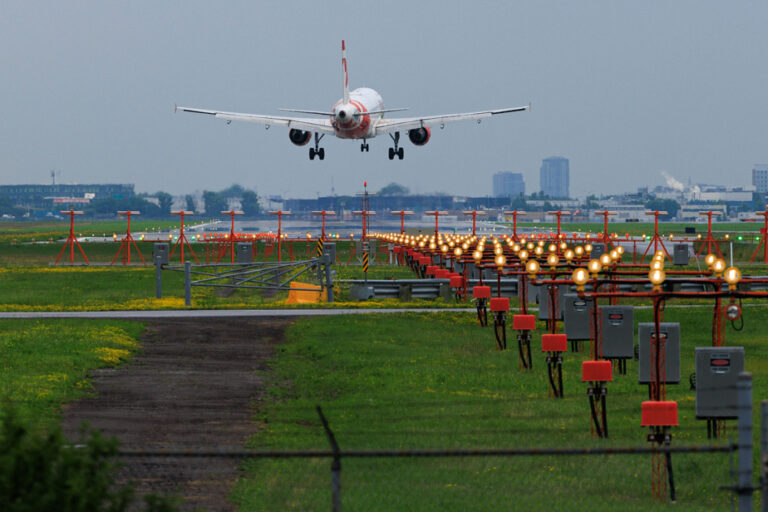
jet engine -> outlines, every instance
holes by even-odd
[[[290,141],[294,144],[298,146],[303,146],[310,142],[312,136],[312,132],[308,131],[304,131],[297,129],[290,129],[289,134]]]
[[[412,129],[408,131],[408,136],[410,140],[414,145],[418,146],[422,146],[426,144],[430,139],[431,135],[431,131],[429,127],[422,127],[420,128]]]

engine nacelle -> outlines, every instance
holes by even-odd
[[[298,146],[303,146],[310,142],[312,136],[312,132],[308,131],[304,131],[297,129],[290,129],[289,134],[290,141],[294,144]]]
[[[429,141],[431,136],[431,132],[430,128],[425,126],[417,129],[412,129],[408,131],[408,136],[410,140],[414,145],[419,146],[423,146]]]

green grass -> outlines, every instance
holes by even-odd
[[[712,228],[716,237],[720,238],[728,233],[748,233],[759,234],[762,224],[757,222],[740,222],[732,223],[726,222],[720,223],[714,222]],[[612,222],[609,218],[608,231],[622,236],[626,234],[633,236],[645,234],[652,235],[654,230],[653,222],[634,223]],[[676,236],[686,236],[685,227],[695,227],[697,234],[705,235],[707,231],[707,223],[691,223],[659,222],[659,233],[665,237],[671,233]],[[561,222],[561,232],[568,234],[574,232],[581,232],[602,233],[604,228],[603,223],[580,223]],[[532,227],[556,230],[557,222],[530,222],[518,220],[518,229],[528,229]],[[504,226],[509,226],[511,231],[512,222],[507,223],[498,223]]]
[[[117,366],[138,350],[138,340],[144,329],[143,324],[134,322],[79,320],[0,320],[0,399],[5,406],[13,406],[24,423],[35,428],[49,428],[57,422],[61,405],[90,393],[92,388],[86,374],[91,369]]]
[[[444,313],[304,319],[293,325],[273,364],[274,385],[258,418],[263,430],[252,439],[252,447],[278,450],[329,449],[314,407],[320,403],[342,449],[374,449],[644,446],[646,430],[639,426],[641,402],[647,398],[647,388],[636,384],[637,362],[629,361],[627,376],[618,376],[608,387],[609,440],[591,437],[586,386],[580,382],[580,366],[587,353],[564,355],[564,400],[549,398],[544,355],[534,352],[534,371],[521,372],[513,339],[510,351],[495,351],[492,330],[478,327],[472,314]],[[666,510],[669,506],[650,499],[650,456],[461,459],[344,459],[343,464],[344,508],[371,510],[412,509],[491,510],[515,508],[521,510]],[[298,459],[289,461],[259,460],[248,465],[249,477],[238,484],[234,498],[244,506],[266,510],[311,510],[328,508],[331,461]],[[673,444],[707,444],[705,423],[694,419],[694,392],[688,389],[687,377],[693,370],[693,346],[711,346],[710,331],[711,307],[684,309],[668,308],[664,320],[681,322],[684,383],[667,387],[667,397],[680,405],[680,427],[673,429]],[[727,508],[731,496],[716,488],[729,482],[728,455],[673,455],[679,510],[707,510]],[[761,336],[768,309],[747,307],[744,331],[727,330],[727,345],[743,345],[747,355],[747,370],[753,372],[756,405],[768,385],[768,350]],[[649,310],[636,310],[636,321],[650,321]],[[729,422],[733,434],[736,422]]]

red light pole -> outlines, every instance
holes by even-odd
[[[399,215],[400,217],[400,234],[404,234],[404,217],[407,215],[412,215],[415,213],[412,211],[407,211],[402,210],[398,211],[391,211],[390,213],[393,215]]]
[[[362,233],[361,240],[367,240],[367,228],[369,224],[368,217],[376,214],[376,212],[367,210],[361,210],[359,211],[354,211],[353,214],[362,216]]]
[[[463,211],[464,216],[465,215],[472,215],[472,235],[476,237],[476,219],[477,215],[486,215],[486,212],[482,211],[470,210],[472,211]]]
[[[324,210],[320,211],[312,211],[312,214],[317,215],[322,215],[321,241],[325,241],[326,237],[325,234],[325,230],[326,216],[335,216],[337,212],[333,211],[329,211]]]
[[[173,247],[169,255],[169,258],[172,257],[176,247],[180,246],[180,253],[181,263],[184,263],[184,246],[186,245],[189,249],[193,256],[196,262],[199,263],[199,261],[196,256],[187,239],[184,230],[184,215],[193,215],[195,212],[182,210],[180,211],[172,211],[171,214],[180,215],[180,234],[178,239],[176,243]]]
[[[669,260],[672,261],[672,259],[663,243],[663,242],[658,232],[658,219],[659,215],[665,215],[668,213],[665,211],[646,211],[644,215],[654,216],[654,234],[651,240],[649,240],[648,245],[641,259],[642,262],[651,246],[651,241],[653,242],[654,248],[654,255],[658,249],[658,245],[661,245],[662,249]]]
[[[768,205],[765,212],[755,212],[756,215],[764,217],[764,227],[762,230],[762,237],[760,242],[758,246],[750,259],[750,264],[752,262],[759,251],[761,245],[763,247],[764,259],[764,263],[768,263],[768,243],[766,243],[766,237],[768,234]]]
[[[86,263],[86,264],[90,264],[83,250],[74,234],[74,215],[82,215],[84,211],[75,211],[71,209],[67,211],[61,211],[62,214],[66,214],[70,216],[70,232],[65,244],[53,264],[57,264],[60,258],[68,246],[70,248],[70,264],[73,264],[74,260],[74,247],[76,244]]]
[[[549,215],[556,215],[557,217],[557,236],[558,240],[560,238],[561,230],[561,217],[563,214],[568,215],[571,213],[568,211],[563,211],[559,210],[557,211],[551,211],[545,212]]]
[[[234,263],[235,249],[235,244],[238,238],[234,230],[235,215],[242,215],[245,213],[242,211],[229,210],[231,211],[221,211],[221,215],[229,215],[231,218],[231,230],[229,236],[229,242],[231,257],[231,263]],[[219,257],[220,258],[222,254],[220,254]]]
[[[276,211],[269,211],[268,213],[271,215],[277,215],[278,219],[278,262],[281,262],[281,242],[282,234],[281,230],[282,216],[285,215],[291,215],[291,211],[285,211],[280,210]]]
[[[436,239],[439,235],[438,226],[438,217],[441,215],[447,215],[447,211],[425,211],[424,213],[427,215],[434,215],[435,217],[435,235]]]
[[[595,214],[604,216],[604,228],[603,237],[604,251],[608,252],[609,248],[609,244],[612,245],[610,239],[610,235],[608,231],[608,217],[611,215],[615,215],[618,213],[614,211],[610,211],[604,210],[606,211],[599,211],[595,212]]]
[[[518,242],[517,229],[517,217],[526,215],[526,211],[519,211],[515,210],[513,211],[505,211],[502,213],[506,216],[507,215],[512,215],[513,219],[513,240]]]
[[[123,253],[123,265],[130,264],[130,248],[132,243],[143,264],[146,264],[142,255],[131,234],[131,215],[139,215],[141,211],[117,211],[118,215],[123,215],[127,217],[127,229],[125,237],[121,241],[121,246],[110,264],[114,264],[122,251]]]
[[[702,242],[702,244],[696,256],[698,257],[704,249],[704,242],[706,242],[707,254],[711,253],[711,247],[714,246],[718,256],[722,258],[722,254],[721,253],[717,242],[714,238],[712,234],[712,215],[721,215],[723,212],[707,211],[701,211],[697,213],[702,216],[707,216],[708,219],[707,234],[706,238]]]

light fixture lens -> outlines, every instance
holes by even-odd
[[[573,271],[572,275],[572,279],[577,286],[582,286],[588,282],[589,278],[589,274],[587,270],[583,268],[578,268]]]

